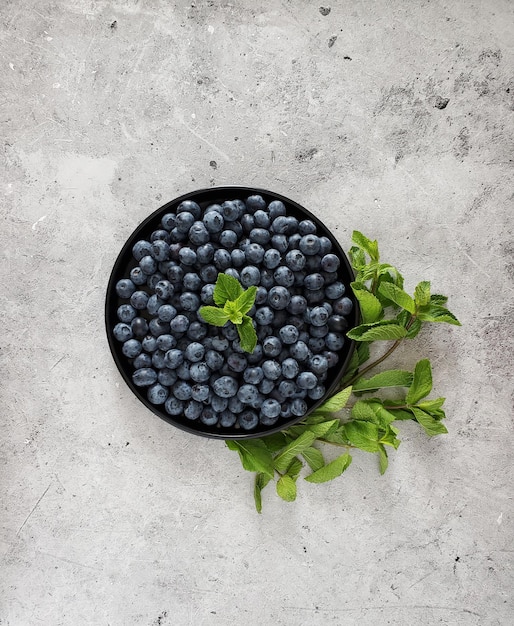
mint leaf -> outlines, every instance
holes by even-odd
[[[416,406],[425,411],[431,413],[440,409],[443,405],[445,401],[445,398],[437,398],[437,399],[422,401],[424,402],[417,402]]]
[[[345,407],[351,395],[352,391],[352,387],[351,386],[344,389],[336,394],[332,396],[319,407],[316,409],[315,413],[321,412],[325,412],[330,413],[338,411]]]
[[[229,319],[233,324],[238,325],[242,323],[243,319],[243,315],[238,309],[236,303],[232,301],[226,301],[222,311],[227,315]]]
[[[361,269],[366,266],[366,259],[364,251],[358,247],[352,247],[349,251],[349,255],[352,266],[357,272]]]
[[[296,457],[295,457],[289,466],[286,471],[286,474],[296,481],[300,472],[303,467],[303,462],[302,464],[301,460]]]
[[[219,306],[224,306],[227,301],[235,301],[243,292],[243,288],[237,279],[227,274],[220,273],[217,278],[213,295],[214,302]]]
[[[439,304],[431,304],[426,307],[423,307],[418,314],[418,318],[422,321],[441,323],[448,323],[454,325],[460,326],[461,324],[457,318],[447,309]]]
[[[383,475],[387,469],[388,465],[388,458],[386,450],[382,444],[379,444],[379,462],[380,474]]]
[[[230,450],[237,451],[240,457],[242,465],[247,471],[260,472],[273,479],[274,474],[273,459],[271,454],[263,441],[259,439],[251,439],[246,441],[228,440],[225,443]]]
[[[398,430],[391,426],[389,424],[386,428],[384,433],[380,435],[379,441],[379,445],[388,445],[396,449],[398,448],[401,442],[397,438]]]
[[[271,435],[266,436],[261,439],[265,444],[268,449],[272,454],[279,451],[287,445],[288,440],[283,432],[279,432]]]
[[[251,309],[254,304],[257,292],[257,286],[251,286],[243,292],[234,302],[234,304],[238,311],[242,314],[246,314]]]
[[[312,471],[314,472],[316,471],[325,465],[325,462],[321,451],[314,447],[310,447],[305,449],[302,453],[302,455]]]
[[[416,318],[410,326],[407,331],[407,333],[406,338],[411,339],[415,338],[418,334],[420,331],[422,327],[422,322],[420,319]]]
[[[368,379],[359,379],[353,386],[353,391],[374,391],[378,389],[390,387],[409,387],[413,379],[413,373],[403,370],[386,370]]]
[[[448,297],[440,294],[432,294],[430,297],[430,302],[434,304],[443,305],[448,301]]]
[[[352,234],[352,240],[357,246],[363,250],[368,254],[372,261],[379,261],[379,255],[378,244],[376,240],[372,241],[365,236],[360,232],[355,230]]]
[[[223,326],[229,321],[229,317],[223,310],[213,306],[202,306],[199,310],[200,316],[209,324],[216,326]]]
[[[375,422],[377,421],[377,402],[374,400],[358,400],[353,406],[351,412],[352,417],[356,420],[361,420]]]
[[[380,294],[381,294],[396,304],[410,313],[414,314],[416,310],[416,306],[414,300],[402,289],[392,283],[384,282],[378,288]]]
[[[415,407],[411,407],[411,410],[414,416],[416,421],[423,427],[426,433],[430,436],[434,436],[440,434],[444,434],[448,432],[445,426],[439,421],[427,413],[422,410]]]
[[[353,282],[350,285],[355,296],[359,302],[361,313],[363,323],[368,323],[375,322],[381,319],[383,315],[383,309],[381,304],[377,297],[367,290],[363,283]]]
[[[348,468],[353,458],[347,453],[340,456],[311,474],[305,477],[305,480],[312,483],[323,483],[332,480],[340,475]]]
[[[422,281],[416,286],[414,294],[414,300],[417,307],[420,307],[428,305],[430,301],[430,289],[431,285],[429,281]]]
[[[378,438],[379,440],[379,429],[377,425],[368,421],[352,421],[345,424],[345,431],[347,439],[354,446],[362,450],[370,452],[377,452],[379,449]]]
[[[306,431],[295,440],[286,446],[274,459],[274,467],[278,472],[283,473],[286,471],[290,463],[294,457],[302,453],[306,448],[310,447],[315,439],[314,435],[308,431]]]
[[[257,341],[257,336],[256,332],[254,328],[252,319],[245,314],[242,318],[242,322],[236,326],[240,340],[241,349],[248,353],[252,353],[256,347]]]
[[[254,493],[254,497],[256,509],[258,513],[262,513],[262,503],[261,492],[270,481],[271,479],[269,476],[262,473],[257,473],[255,478]]]
[[[340,424],[338,419],[325,421],[315,424],[309,424],[294,426],[290,427],[286,432],[294,437],[298,437],[305,432],[309,432],[314,435],[314,439],[320,439],[330,432],[335,431]]]
[[[356,327],[347,333],[347,337],[354,340],[359,341],[395,340],[400,339],[406,336],[407,331],[404,327],[389,321],[389,319],[378,323],[369,325],[363,324]]]
[[[277,482],[276,487],[277,494],[284,500],[290,502],[295,500],[297,492],[296,482],[290,476],[286,474],[280,478]]]
[[[410,405],[416,404],[420,400],[428,395],[432,389],[432,378],[430,361],[427,359],[423,359],[416,364],[412,383],[406,398],[406,403]]]

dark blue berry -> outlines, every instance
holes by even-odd
[[[191,242],[195,245],[199,246],[208,242],[210,238],[209,232],[205,226],[203,222],[196,221],[189,230],[188,235]]]
[[[132,380],[134,384],[139,387],[143,387],[153,385],[157,380],[157,374],[154,369],[150,368],[143,368],[135,371],[132,376]]]
[[[294,358],[290,358],[290,357],[283,360],[281,365],[282,369],[282,375],[287,379],[292,379],[296,377],[299,373],[299,364]]]
[[[133,268],[130,272],[130,281],[135,285],[140,286],[146,283],[148,277],[139,266]]]
[[[122,347],[122,351],[125,356],[129,358],[134,358],[138,356],[142,351],[142,347],[141,342],[135,339],[129,339],[124,342]]]
[[[203,404],[194,400],[189,400],[186,404],[184,410],[184,415],[187,419],[192,420],[197,420],[201,415],[204,408]]]
[[[345,316],[350,314],[353,309],[353,304],[349,297],[344,297],[333,303],[333,309],[335,314],[341,315]]]
[[[285,309],[288,305],[290,301],[291,297],[289,291],[285,287],[281,286],[277,286],[271,288],[268,293],[268,302],[271,307],[278,310]]]
[[[168,397],[169,393],[169,389],[161,384],[157,383],[148,388],[147,397],[149,401],[153,404],[157,405],[164,404]]]
[[[259,419],[257,413],[251,410],[246,410],[238,416],[238,423],[242,429],[247,430],[251,430],[257,427],[259,423]]]
[[[148,333],[149,327],[148,323],[146,319],[141,317],[137,317],[132,320],[131,324],[131,328],[134,335],[135,336],[140,338],[144,337]]]
[[[136,289],[135,284],[129,279],[120,279],[116,284],[116,291],[117,295],[121,298],[130,298]]]
[[[120,321],[126,323],[130,323],[137,315],[137,311],[130,304],[124,304],[117,308],[117,316]]]
[[[176,210],[177,216],[178,218],[178,214],[185,211],[192,213],[196,220],[200,218],[202,212],[200,206],[195,202],[191,200],[185,200],[179,204]]]
[[[166,411],[169,415],[175,416],[182,415],[184,410],[184,403],[179,399],[175,397],[170,395],[166,401],[164,406]]]

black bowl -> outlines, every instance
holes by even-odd
[[[286,207],[287,214],[300,219],[310,219],[317,225],[318,235],[323,235],[329,238],[333,245],[333,251],[340,259],[339,278],[347,287],[346,295],[352,299],[354,305],[352,313],[348,316],[349,330],[359,323],[359,307],[348,286],[354,276],[348,259],[340,245],[331,233],[317,217],[297,203],[283,196],[266,190],[240,186],[226,186],[199,190],[183,195],[167,203],[154,212],[139,225],[124,245],[114,265],[107,287],[105,314],[107,337],[114,360],[122,376],[130,389],[145,406],[162,419],[183,430],[201,436],[220,439],[245,439],[265,436],[282,430],[305,418],[305,416],[288,419],[281,419],[271,427],[260,425],[249,432],[237,427],[225,428],[218,425],[206,426],[200,420],[192,421],[183,416],[171,416],[166,413],[164,406],[151,404],[146,397],[146,388],[136,387],[132,381],[133,368],[129,360],[122,354],[122,344],[113,337],[113,328],[118,323],[117,308],[125,301],[118,297],[115,287],[119,280],[128,276],[130,271],[137,263],[132,255],[132,247],[139,239],[149,239],[151,234],[158,226],[162,217],[167,213],[173,212],[180,203],[186,200],[194,200],[203,209],[214,203],[222,204],[226,200],[242,199],[255,194],[261,195],[267,204],[273,200],[281,200]],[[330,369],[325,384],[327,391],[322,399],[309,402],[308,414],[314,410],[335,393],[347,368],[355,347],[354,342],[346,339],[345,344],[339,354],[339,363]]]

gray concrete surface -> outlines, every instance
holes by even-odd
[[[0,8],[0,117],[3,143],[1,220],[2,412],[0,625],[205,625],[507,625],[513,623],[512,383],[514,262],[512,173],[514,98],[513,47],[514,5],[507,0],[323,2],[331,11],[323,16],[318,3],[302,1],[4,0]],[[196,188],[227,183],[262,186],[301,201],[329,225],[347,250],[354,227],[380,240],[383,256],[403,269],[409,289],[420,279],[430,279],[436,291],[451,295],[450,307],[463,322],[463,328],[437,327],[403,348],[393,362],[408,367],[421,355],[433,359],[436,394],[446,396],[449,435],[429,440],[412,424],[402,426],[402,444],[382,478],[373,459],[359,454],[345,477],[325,486],[302,484],[297,502],[289,505],[266,492],[262,517],[253,510],[251,477],[222,443],[187,435],[158,419],[133,398],[115,368],[104,337],[103,310],[105,285],[118,250],[139,222],[166,201]],[[436,107],[439,98],[450,99],[445,109]]]

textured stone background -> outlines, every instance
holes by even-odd
[[[4,0],[0,8],[0,117],[3,145],[0,309],[3,329],[0,355],[2,407],[0,625],[304,625],[461,624],[467,626],[512,624],[513,484],[512,440],[513,290],[514,5],[507,0],[332,2],[327,16],[308,1]],[[333,230],[346,250],[354,227],[380,240],[383,257],[403,269],[409,290],[422,278],[431,280],[436,291],[451,295],[450,305],[464,328],[436,327],[396,353],[395,364],[410,368],[421,355],[434,361],[436,394],[446,396],[449,435],[428,440],[414,424],[402,424],[403,443],[381,478],[374,458],[358,454],[345,477],[325,486],[301,484],[298,502],[289,505],[265,492],[263,516],[254,513],[251,478],[222,443],[188,435],[159,420],[132,397],[115,368],[104,337],[103,308],[106,282],[120,247],[140,221],[166,201],[191,190],[217,184],[255,184],[289,196],[310,208]],[[445,109],[437,108],[438,97],[450,99]]]

